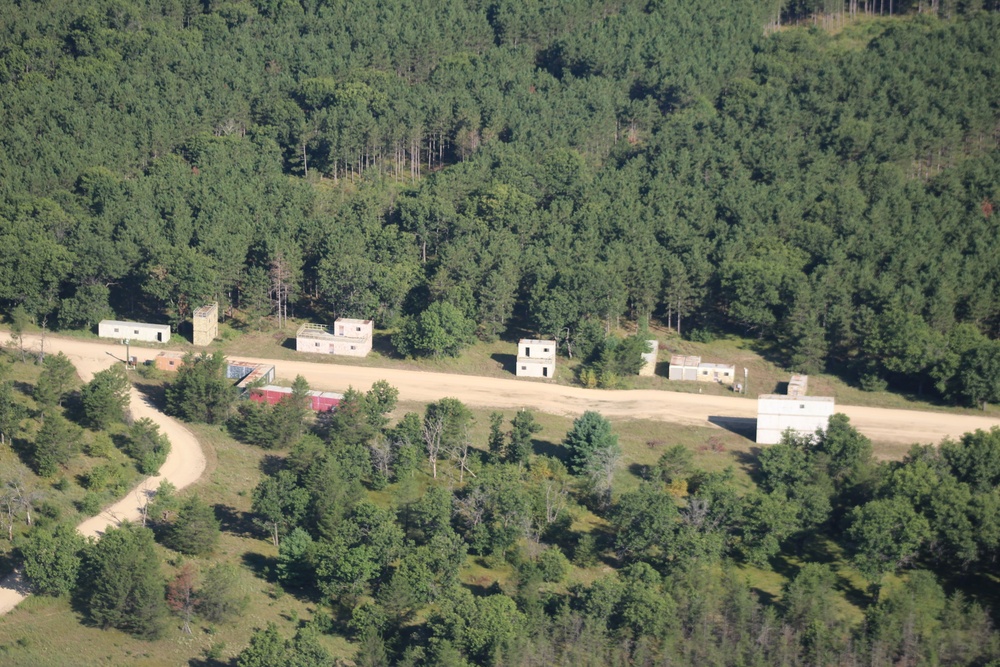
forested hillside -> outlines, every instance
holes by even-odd
[[[19,307],[50,329],[88,327],[108,315],[179,323],[208,298],[244,320],[272,312],[275,292],[290,291],[290,313],[309,317],[362,316],[391,327],[441,301],[453,305],[487,339],[513,326],[570,343],[651,315],[676,328],[735,330],[775,341],[795,370],[832,369],[869,388],[894,387],[965,402],[1000,399],[1000,346],[1000,237],[993,211],[999,196],[997,16],[994,3],[914,4],[651,2],[410,2],[117,0],[81,2],[5,2],[0,29],[0,241],[8,253],[0,268],[0,303],[7,312]],[[833,16],[836,34],[808,27]]]

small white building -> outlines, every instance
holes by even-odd
[[[701,363],[701,357],[692,355],[671,355],[668,374],[668,379],[672,381],[696,381],[698,378],[698,368]]]
[[[518,345],[518,351],[516,365],[516,377],[550,378],[554,377],[557,345],[555,340],[521,339]]]
[[[126,339],[134,341],[165,343],[169,341],[171,334],[170,325],[165,325],[135,322],[104,320],[98,324],[98,333],[99,337],[118,339]]]
[[[365,357],[372,350],[373,324],[371,320],[341,318],[336,320],[333,326],[308,323],[302,325],[298,330],[296,336],[296,350],[300,352],[310,352],[342,356]]]
[[[819,397],[776,395],[761,395],[758,399],[758,407],[756,440],[757,444],[777,444],[786,430],[791,429],[797,436],[813,436],[818,429],[825,430],[828,426],[830,417],[835,413],[834,397]]]
[[[643,365],[640,367],[639,376],[654,376],[658,357],[658,340],[647,340],[647,342],[650,348],[650,352],[644,352],[642,355]]]
[[[713,382],[728,385],[732,385],[735,378],[735,366],[730,364],[710,363],[702,363],[698,365],[697,380],[701,382]]]

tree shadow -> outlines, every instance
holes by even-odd
[[[756,435],[757,418],[734,417],[718,415],[713,415],[708,417],[708,421],[713,424],[751,441],[755,443]]]
[[[753,447],[747,452],[736,450],[733,451],[733,456],[742,469],[745,471],[754,483],[759,485],[761,481],[761,477],[758,462],[758,458],[761,451],[761,447]]]
[[[280,341],[278,341],[281,347],[288,349],[292,351],[297,351],[297,342],[296,338],[290,337],[285,337],[284,334],[281,334],[283,339]]]
[[[551,441],[547,440],[532,439],[532,449],[535,454],[539,456],[545,456],[557,459],[566,465],[569,455],[567,448],[560,443],[555,443]]]
[[[634,463],[630,463],[627,468],[628,472],[637,477],[644,480],[649,478],[650,466],[646,464]]]
[[[34,393],[34,386],[30,383],[24,381],[18,380],[14,380],[12,383],[13,388],[20,393],[25,396],[32,397]]]
[[[277,559],[254,552],[247,552],[242,555],[241,559],[244,565],[250,569],[256,576],[270,583],[277,583],[276,572]]]
[[[10,448],[15,453],[22,463],[37,474],[34,458],[34,450],[33,443],[24,438],[16,437],[10,437],[7,441]]]
[[[272,476],[275,475],[284,468],[285,460],[278,456],[271,454],[267,454],[260,460],[259,467],[262,473],[268,476]]]
[[[150,405],[159,411],[164,412],[166,409],[166,388],[164,385],[144,382],[135,382],[134,385],[144,400]]]
[[[226,660],[222,660],[205,657],[203,658],[191,658],[188,662],[189,667],[229,667],[234,664],[232,661]]]
[[[386,358],[395,359],[404,359],[403,355],[400,355],[392,344],[390,334],[382,333],[374,333],[372,339],[372,350],[377,353]]]
[[[505,353],[493,353],[490,358],[502,366],[503,371],[512,375],[516,375],[516,355]]]
[[[259,537],[262,533],[261,529],[253,522],[252,514],[248,512],[243,512],[229,506],[220,503],[213,506],[216,518],[219,520],[221,530],[240,537],[255,538]]]

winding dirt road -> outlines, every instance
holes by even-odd
[[[163,480],[168,480],[179,489],[189,486],[200,477],[206,466],[206,460],[196,437],[178,421],[165,415],[150,404],[145,397],[133,387],[130,399],[130,409],[135,419],[148,418],[155,422],[171,442],[171,450],[158,475],[147,478],[123,498],[97,515],[79,524],[76,530],[86,537],[98,537],[110,526],[115,526],[126,520],[134,521],[141,517],[141,509]],[[105,352],[120,353],[107,345],[87,345],[79,348],[76,341],[47,337],[45,345],[47,354],[62,351],[71,359],[83,380],[88,381],[98,372],[119,361]],[[8,612],[27,597],[28,591],[18,571],[0,581],[0,615]],[[37,350],[38,339],[26,339],[27,344]],[[6,341],[6,333],[1,333],[0,341]]]

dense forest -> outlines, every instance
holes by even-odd
[[[678,330],[733,330],[777,343],[786,366],[805,371],[833,370],[867,388],[894,388],[970,403],[1000,398],[994,370],[1000,367],[1000,236],[993,213],[1000,170],[996,44],[1000,23],[992,2],[643,2],[418,2],[196,2],[185,0],[62,2],[7,2],[0,33],[0,241],[14,252],[0,266],[0,304],[51,328],[89,327],[108,315],[181,323],[199,303],[216,298],[242,322],[274,311],[321,319],[343,315],[375,318],[379,326],[398,327],[440,302],[458,310],[462,325],[487,340],[515,328],[558,338],[564,346],[602,336],[623,321],[655,317]]]

